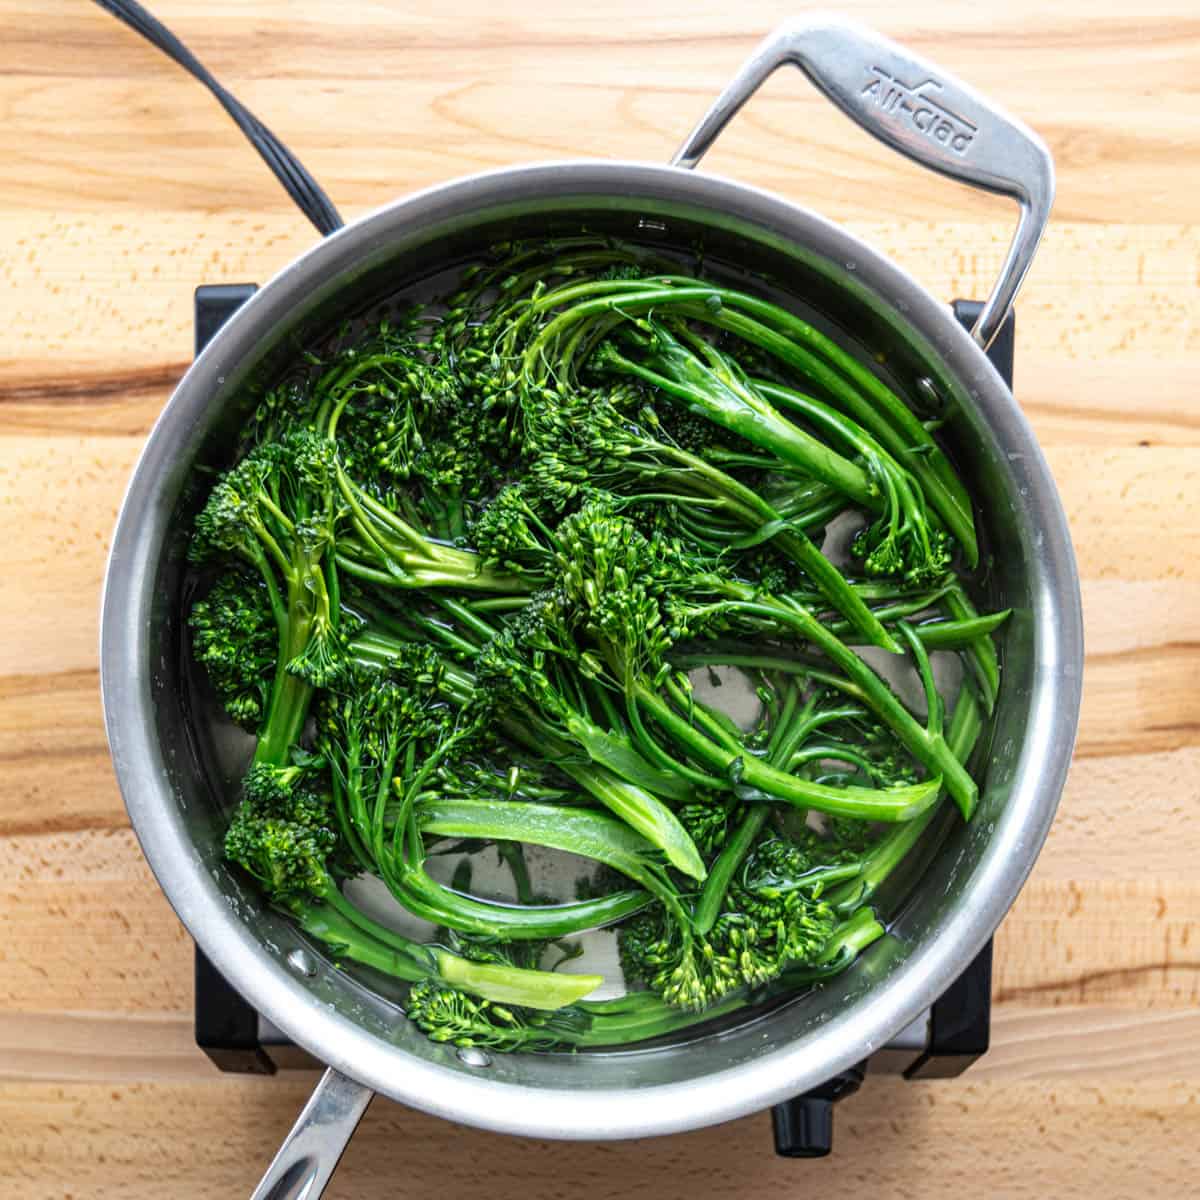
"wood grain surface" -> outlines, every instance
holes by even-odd
[[[994,1050],[963,1079],[919,1086],[878,1079],[840,1110],[835,1158],[808,1164],[774,1160],[764,1117],[655,1142],[571,1147],[481,1135],[377,1100],[328,1193],[335,1196],[772,1197],[853,1190],[875,1198],[1196,1196],[1200,1152],[1200,192],[1200,11],[1193,0],[888,4],[867,0],[841,6],[940,62],[1027,119],[1048,140],[1060,173],[1055,220],[1019,304],[1016,394],[1035,425],[1063,494],[1083,575],[1088,654],[1079,749],[1058,819],[1034,875],[997,937]],[[101,724],[96,661],[98,595],[114,513],[144,436],[191,354],[191,291],[197,284],[267,279],[316,236],[210,98],[179,70],[91,3],[0,0],[0,541],[8,557],[0,586],[0,1195],[14,1199],[244,1196],[302,1103],[310,1080],[221,1078],[191,1044],[191,945],[141,859],[112,777]],[[154,9],[300,155],[348,216],[458,174],[526,161],[580,155],[664,160],[760,35],[794,8],[784,3],[675,0],[540,4],[363,0],[155,0]],[[705,166],[780,192],[846,223],[944,297],[986,295],[1008,242],[1009,207],[918,171],[856,132],[794,74],[780,74],[733,125]]]

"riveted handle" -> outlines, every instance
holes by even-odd
[[[873,136],[918,163],[973,186],[1012,197],[1019,205],[1018,225],[998,279],[971,334],[986,349],[1002,325],[1031,264],[1047,222],[1054,195],[1054,165],[1045,144],[1033,131],[939,68],[868,29],[838,16],[819,14],[789,20],[767,37],[713,104],[671,161],[688,170],[696,166],[732,117],[777,68],[789,63],[797,66],[822,93]]]

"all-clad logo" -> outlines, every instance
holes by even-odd
[[[913,86],[877,67],[872,67],[870,75],[860,94],[885,112],[910,122],[917,131],[960,156],[966,156],[978,131],[977,127],[951,110],[936,97],[944,89],[936,79],[927,78]]]

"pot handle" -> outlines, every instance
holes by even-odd
[[[373,1091],[328,1067],[252,1196],[250,1200],[319,1200],[361,1118],[374,1095]]]
[[[732,117],[777,68],[787,63],[795,64],[826,97],[873,136],[918,163],[973,186],[1012,197],[1020,207],[1018,225],[998,279],[971,333],[985,350],[1002,325],[1034,257],[1048,219],[1055,191],[1053,161],[1038,135],[950,75],[871,30],[835,15],[814,14],[789,20],[768,35],[720,95],[674,156],[671,164],[694,169]]]

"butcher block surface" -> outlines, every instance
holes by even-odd
[[[835,1156],[819,1163],[776,1160],[765,1115],[696,1133],[635,1143],[562,1145],[479,1133],[379,1100],[368,1113],[327,1196],[368,1198],[787,1197],[821,1194],[904,1198],[1194,1196],[1200,1186],[1200,181],[1200,13],[1190,0],[974,3],[845,4],[844,8],[972,83],[1039,129],[1058,163],[1054,220],[1019,302],[1015,394],[1032,421],[1063,495],[1083,580],[1088,662],[1077,752],[1057,821],[1032,877],[996,937],[993,1050],[961,1079],[917,1084],[877,1077],[838,1110]],[[104,742],[97,672],[98,603],[108,541],[124,486],[149,428],[190,358],[195,285],[266,280],[317,237],[210,97],[178,68],[91,3],[0,0],[0,547],[0,1028],[0,1195],[13,1200],[246,1196],[312,1087],[314,1076],[222,1077],[192,1043],[192,944],[146,868],[122,805]],[[699,0],[581,3],[154,0],[153,7],[214,73],[297,152],[349,218],[424,186],[483,169],[574,156],[665,160],[760,36],[795,9],[790,4]],[[900,161],[836,114],[795,71],[776,75],[724,135],[704,167],[771,190],[846,224],[944,298],[986,296],[1009,242],[1013,209]]]

